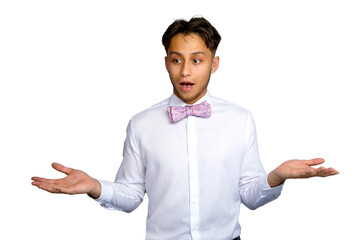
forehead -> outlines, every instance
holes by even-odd
[[[211,54],[211,52],[207,47],[205,42],[201,37],[201,36],[195,33],[189,34],[184,35],[186,34],[179,33],[172,38],[170,44],[168,51],[168,54],[174,52],[185,54],[188,53],[200,52],[209,53]]]

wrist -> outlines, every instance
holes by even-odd
[[[93,185],[90,191],[87,193],[89,197],[93,198],[94,199],[98,199],[100,197],[101,193],[101,184],[96,179],[92,179],[92,185]]]
[[[274,169],[273,171],[268,174],[267,180],[270,187],[273,188],[278,186],[284,183],[286,179],[281,178],[276,172]]]

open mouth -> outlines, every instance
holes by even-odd
[[[183,82],[179,84],[185,87],[190,87],[196,84],[193,83]]]
[[[182,89],[182,90],[186,91],[191,89],[195,84],[190,82],[181,82],[180,85]]]

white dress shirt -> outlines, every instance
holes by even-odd
[[[127,130],[127,137],[124,145],[123,160],[116,176],[115,182],[101,181],[102,191],[99,201],[103,207],[129,212],[133,211],[142,201],[146,192],[149,200],[146,233],[146,240],[231,240],[240,235],[240,226],[238,222],[241,202],[250,209],[255,209],[277,198],[280,194],[282,187],[270,188],[267,182],[267,175],[259,159],[255,125],[250,112],[236,105],[214,97],[208,93],[196,103],[206,100],[211,105],[212,115],[208,118],[190,116],[175,123],[170,123],[167,106],[185,106],[186,104],[174,95],[169,98],[134,116],[129,123]]]

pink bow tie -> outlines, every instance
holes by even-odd
[[[188,105],[184,107],[178,106],[170,106],[168,107],[168,111],[170,119],[170,122],[173,123],[178,121],[189,116],[194,116],[206,118],[211,116],[211,112],[210,103],[209,105],[206,101],[202,102],[202,103],[194,105]]]

